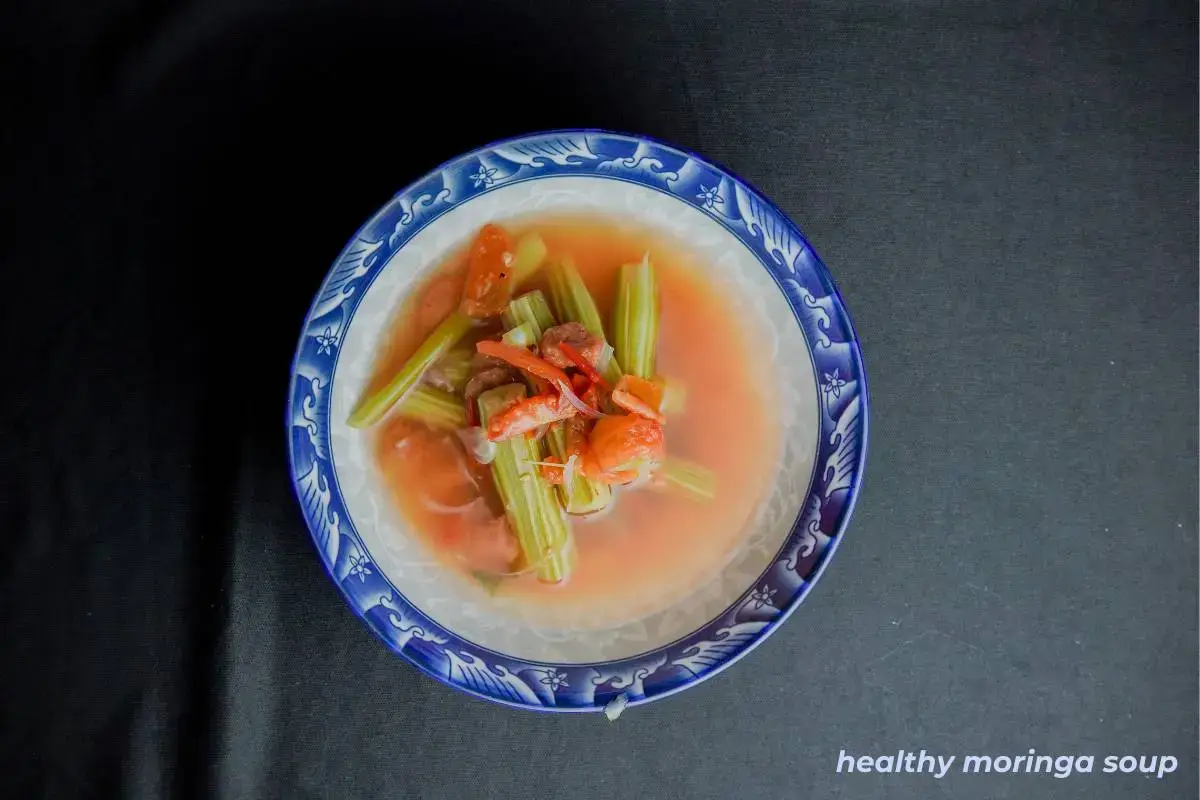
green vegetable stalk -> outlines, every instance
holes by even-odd
[[[449,393],[431,386],[417,385],[398,405],[398,413],[407,418],[423,422],[433,428],[444,430],[453,430],[465,427],[467,423],[465,410],[460,399]]]
[[[386,415],[387,411],[415,387],[427,369],[444,356],[463,338],[473,325],[471,318],[460,311],[455,311],[438,326],[386,386],[361,401],[347,421],[352,428],[366,428],[376,423]],[[539,234],[529,232],[517,241],[511,268],[513,272],[512,284],[515,289],[534,275],[541,267],[548,249]]]
[[[386,386],[364,399],[352,413],[347,421],[350,426],[356,428],[369,427],[382,419],[389,409],[417,385],[424,372],[459,342],[474,325],[472,319],[460,311],[455,311],[433,330],[424,342]]]
[[[513,289],[519,289],[522,284],[528,280],[541,268],[547,253],[547,247],[539,234],[532,232],[524,235],[517,241],[511,268],[513,272]]]
[[[540,290],[533,290],[511,301],[503,313],[502,320],[507,330],[503,340],[520,335],[515,332],[526,329],[532,345],[540,342],[545,330],[557,324],[544,295]],[[537,379],[527,375],[524,380],[534,393],[539,392]]]
[[[511,301],[503,313],[502,318],[505,328],[510,331],[523,325],[528,325],[535,343],[541,340],[545,330],[555,325],[556,321],[544,294],[539,290],[534,290],[518,297]]]
[[[653,377],[659,322],[659,294],[654,270],[647,254],[640,263],[623,265],[620,270],[613,326],[615,356],[618,363],[626,373],[649,379]]]
[[[528,322],[524,322],[510,329],[503,335],[501,340],[504,344],[508,344],[516,347],[527,348],[537,344],[538,340],[535,334],[534,325]]]
[[[473,369],[473,348],[457,347],[448,352],[444,357],[437,361],[433,368],[443,376],[455,393],[460,393],[471,376]]]
[[[689,495],[694,499],[707,501],[716,498],[716,477],[712,471],[695,463],[674,457],[668,456],[659,469],[658,476],[667,487],[680,490]]]
[[[686,409],[687,390],[685,385],[673,379],[660,377],[654,380],[662,390],[659,412],[668,416],[682,412]]]
[[[560,485],[556,487],[563,506],[569,514],[577,515],[588,514],[605,508],[612,500],[612,489],[607,485],[593,481],[576,472],[570,486]],[[554,424],[549,430],[546,437],[552,454],[565,465],[568,459],[566,436],[566,428],[561,424]]]
[[[494,483],[503,502],[510,526],[517,538],[527,565],[531,566],[539,580],[554,583],[566,580],[572,571],[575,554],[570,528],[554,490],[540,475],[536,463],[545,459],[542,442],[522,437],[516,437],[496,444],[496,454],[491,466]],[[526,397],[525,387],[520,384],[511,384],[483,392],[478,399],[480,417],[485,428],[491,418]]]
[[[573,260],[568,257],[548,266],[547,275],[551,297],[558,318],[565,322],[578,322],[591,334],[607,341],[600,314],[593,297],[584,282]],[[601,372],[610,383],[615,384],[622,374],[619,360],[614,355]]]

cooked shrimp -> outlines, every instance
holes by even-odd
[[[663,423],[663,417],[659,410],[662,400],[662,390],[652,382],[633,375],[626,375],[621,377],[611,395],[612,402],[619,407],[633,414],[659,423]]]
[[[520,401],[491,419],[488,424],[487,433],[488,439],[494,442],[503,441],[536,430],[542,426],[574,416],[578,411],[561,395],[543,394]]]

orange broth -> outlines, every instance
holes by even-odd
[[[649,253],[659,280],[661,307],[657,370],[687,386],[686,410],[669,417],[664,427],[667,453],[698,462],[716,473],[717,498],[704,503],[675,492],[649,489],[618,490],[613,508],[594,519],[571,517],[578,558],[571,579],[557,586],[539,582],[530,575],[504,579],[492,589],[495,597],[513,600],[528,619],[577,625],[585,618],[615,625],[651,613],[687,595],[714,577],[735,553],[774,470],[778,456],[779,418],[767,387],[771,382],[770,367],[711,280],[693,266],[696,258],[682,246],[635,223],[621,219],[556,217],[505,223],[514,237],[534,228],[546,242],[550,256],[571,255],[607,321],[614,301],[618,268]],[[462,536],[463,518],[432,511],[421,496],[447,506],[469,500],[473,492],[459,465],[465,459],[477,476],[487,472],[465,456],[454,435],[433,434],[393,415],[380,427],[375,450],[379,468],[405,519],[444,563],[462,571],[453,549],[454,536]],[[465,272],[464,255],[460,251],[438,268],[400,311],[380,355],[371,388],[384,385],[434,326],[457,306]],[[536,278],[529,288],[542,288]]]

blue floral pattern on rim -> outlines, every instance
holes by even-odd
[[[695,155],[644,137],[589,130],[569,130],[527,135],[495,143],[446,163],[400,193],[360,229],[336,261],[309,310],[293,365],[287,418],[292,482],[321,559],[353,610],[390,647],[428,675],[468,693],[513,706],[552,711],[595,711],[662,698],[718,673],[758,644],[799,605],[833,554],[849,519],[860,484],[867,440],[867,389],[860,349],[847,312],[827,270],[797,227],[743,180]],[[374,566],[348,514],[333,472],[328,417],[332,381],[341,339],[367,286],[389,257],[429,222],[476,196],[512,182],[566,175],[618,179],[656,189],[707,213],[749,247],[778,283],[806,337],[822,397],[817,470],[794,526],[773,562],[723,614],[676,642],[630,658],[595,664],[550,664],[522,661],[481,647],[459,637],[416,609]]]

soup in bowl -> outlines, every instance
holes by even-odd
[[[674,692],[719,671],[751,648],[798,604],[835,548],[857,490],[865,447],[867,393],[857,341],[829,275],[797,229],[745,183],[693,155],[636,136],[569,130],[503,141],[452,161],[400,194],[361,229],[336,262],[309,313],[295,362],[290,406],[292,471],[299,499],[323,560],[353,608],[388,645],[426,672],[457,688],[507,704],[551,710],[615,710]]]

